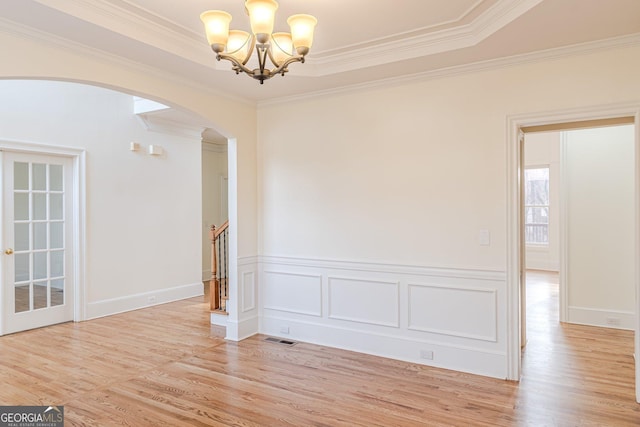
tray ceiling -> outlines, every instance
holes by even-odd
[[[0,3],[0,31],[11,31],[46,42],[91,49],[100,54],[114,55],[147,67],[158,69],[207,88],[252,102],[264,102],[277,98],[315,93],[430,72],[442,72],[457,67],[605,40],[609,43],[640,43],[640,0],[450,0],[279,0],[276,29],[286,30],[286,17],[296,13],[309,13],[319,18],[314,45],[305,64],[293,64],[285,78],[277,76],[260,86],[255,80],[233,74],[225,62],[217,62],[206,41],[198,14],[207,9],[223,9],[233,14],[232,28],[249,29],[243,0],[194,0],[177,2],[173,0],[6,0]]]

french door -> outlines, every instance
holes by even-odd
[[[9,152],[2,152],[2,196],[3,204],[2,215],[3,239],[2,258],[2,334],[11,333],[73,320],[74,307],[73,256],[73,230],[72,221],[73,197],[72,193],[73,183],[72,158]]]

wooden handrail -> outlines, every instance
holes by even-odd
[[[215,239],[227,229],[229,225],[229,221],[227,220],[217,229],[216,230],[215,225],[212,225],[212,231],[214,231],[213,238],[211,239]]]

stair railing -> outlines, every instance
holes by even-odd
[[[210,306],[211,310],[223,314],[228,314],[227,309],[227,304],[229,292],[228,285],[229,260],[228,255],[228,241],[229,223],[228,220],[218,228],[212,225],[210,231],[210,236],[212,247],[211,267],[212,275],[210,282]]]

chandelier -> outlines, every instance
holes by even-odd
[[[318,19],[310,15],[300,14],[290,16],[287,20],[291,33],[279,32],[273,33],[275,14],[279,4],[274,0],[246,0],[245,9],[250,18],[251,30],[253,34],[239,30],[229,30],[229,25],[232,17],[229,13],[218,10],[205,11],[199,16],[205,27],[207,39],[218,60],[224,59],[231,62],[233,70],[238,74],[242,72],[258,80],[263,84],[265,80],[279,74],[283,75],[287,72],[289,64],[296,62],[305,62],[305,57],[312,46],[314,29]],[[255,48],[257,55],[258,68],[250,69],[247,65]],[[272,67],[267,67],[267,58],[272,63]]]

